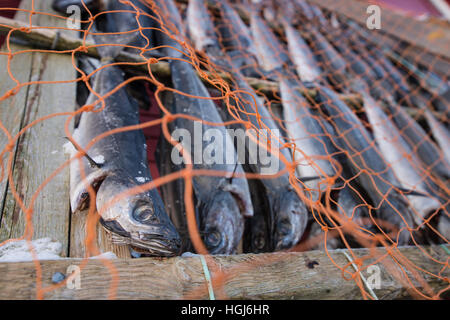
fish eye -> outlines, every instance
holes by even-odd
[[[264,248],[265,244],[265,240],[264,235],[260,234],[258,234],[254,239],[254,246],[258,249],[260,250]]]
[[[280,234],[283,235],[287,235],[289,234],[291,230],[291,226],[289,222],[282,220],[279,225],[279,229],[278,229]]]
[[[220,243],[222,238],[219,232],[215,231],[208,233],[205,237],[205,243],[207,246],[208,247],[213,248],[217,247]]]
[[[153,222],[157,218],[154,216],[154,212],[153,208],[147,205],[143,205],[145,206],[139,206],[135,208],[132,214],[133,218],[137,221],[142,222]]]

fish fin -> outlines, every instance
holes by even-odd
[[[100,169],[103,165],[103,164],[98,163],[91,158],[88,154],[77,148],[77,146],[67,137],[65,137],[73,146],[78,152],[82,152],[84,157],[86,158],[92,168],[96,168]]]
[[[239,187],[230,183],[223,186],[222,188],[224,191],[228,191],[231,194],[238,204],[240,211],[244,217],[253,217],[254,213],[253,206],[250,200],[250,198],[247,199]]]
[[[90,197],[89,196],[88,187],[92,187],[95,191],[107,175],[107,172],[100,170],[96,170],[91,173],[82,181],[78,171],[76,177],[77,181],[71,181],[70,194],[70,201],[71,209],[73,213],[84,209],[88,207]],[[71,180],[74,180],[72,172],[71,174]],[[72,167],[70,171],[73,171]]]

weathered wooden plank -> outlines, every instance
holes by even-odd
[[[75,258],[83,258],[87,256],[86,251],[86,246],[85,242],[86,236],[86,226],[88,210],[81,210],[83,211],[78,211],[72,214],[71,218],[70,249],[69,256]],[[121,246],[112,244],[109,234],[105,230],[98,222],[96,231],[97,233],[97,245],[100,253],[111,252],[115,253],[118,258],[128,259],[131,258],[130,252],[128,246]]]
[[[0,102],[0,120],[12,139],[20,130],[23,117],[25,103],[28,92],[28,87],[22,87],[15,95]],[[30,54],[25,54],[17,56],[11,60],[11,69],[15,78],[21,83],[29,81],[30,75],[32,58]],[[16,141],[10,152],[6,152],[3,156],[2,163],[2,179],[0,182],[0,204],[3,208],[8,182],[8,176],[7,171],[8,161],[10,157],[15,158],[17,143]],[[0,96],[2,96],[15,87],[16,83],[9,76],[6,68],[8,59],[6,55],[0,55],[0,77],[3,81],[0,81]],[[5,132],[1,130],[0,137],[0,148],[3,152],[11,141]],[[15,51],[24,49],[23,47],[12,45],[11,49]],[[5,52],[5,47],[3,47],[2,52]],[[0,217],[1,220],[1,212]]]
[[[369,30],[375,35],[379,33],[386,33],[399,39],[421,48],[427,52],[430,52],[445,58],[450,59],[450,53],[449,49],[450,37],[449,27],[444,25],[439,25],[434,23],[420,22],[418,20],[399,14],[387,9],[382,8],[381,15],[381,30]],[[369,16],[366,11],[369,4],[355,0],[310,0],[310,2],[328,10],[336,12],[365,25],[368,17]]]
[[[249,254],[228,256],[215,256],[207,261],[214,278],[214,270],[222,270],[228,272],[229,277],[225,278],[223,290],[216,286],[214,288],[217,298],[250,299],[362,299],[362,293],[353,280],[345,280],[340,271],[323,251],[311,251],[300,253]],[[119,299],[164,299],[207,298],[208,294],[204,289],[205,281],[200,258],[195,256],[186,258],[179,257],[166,259],[125,259],[111,260],[118,275],[117,291],[115,297]],[[109,297],[109,288],[112,278],[109,270],[100,260],[90,260],[80,273],[80,288],[75,290],[63,286],[45,294],[45,299],[104,299]],[[0,299],[36,299],[36,272],[33,262],[0,263]],[[396,254],[400,253],[413,264],[429,272],[429,274],[417,271],[425,280],[427,284],[435,293],[447,287],[449,283],[434,276],[441,271],[440,276],[449,278],[449,270],[442,267],[448,257],[443,248],[435,246],[423,249],[441,264],[434,262],[420,252],[418,248],[408,247],[392,250]],[[389,299],[408,297],[407,289],[391,274],[397,270],[385,268],[387,263],[395,265],[394,260],[388,255],[376,263],[380,273],[380,288],[372,288],[379,299]],[[81,264],[82,259],[65,259],[53,261],[41,261],[43,287],[51,286],[52,275],[56,272],[66,273],[68,266]],[[329,251],[330,256],[337,265],[343,267],[350,264],[344,254],[345,250]],[[369,254],[369,249],[355,249],[354,253],[358,258]],[[366,265],[381,256],[375,256],[363,262]],[[361,272],[367,279],[371,274],[366,270]],[[386,254],[385,249],[380,249],[380,254]],[[418,285],[420,292],[427,292]],[[345,270],[353,272],[352,266]]]
[[[21,87],[16,94],[0,102],[0,120],[13,139],[20,130],[24,114],[27,97],[28,96],[29,86]],[[10,69],[14,77],[21,83],[28,82],[31,76],[32,58],[32,54],[21,54],[15,56],[10,62]],[[1,209],[5,206],[7,188],[8,186],[8,175],[7,168],[8,158],[11,156],[14,161],[17,149],[17,141],[15,141],[10,153],[5,153],[2,160],[3,178],[0,182],[0,199]],[[7,70],[8,55],[0,55],[0,96],[3,96],[17,85],[11,78]],[[2,219],[2,213],[0,210],[0,222],[3,221],[0,225],[0,241],[9,238],[10,230],[9,226]],[[6,133],[3,130],[0,135],[0,147],[2,152],[10,142]],[[25,12],[18,11],[15,20],[25,22],[28,16]],[[12,53],[27,49],[24,47],[11,43],[10,48]],[[31,2],[23,1],[20,8],[28,10],[31,9]],[[8,53],[7,47],[5,43],[1,49],[1,53]]]
[[[60,116],[50,118],[35,125],[26,131],[20,138],[13,173],[15,188],[27,207],[30,201],[38,188],[68,157],[63,151],[64,137],[64,125],[66,118]],[[69,177],[68,168],[53,178],[51,182],[42,190],[33,206],[33,214],[34,238],[49,237],[62,243],[65,256],[68,251],[69,227]],[[73,111],[75,106],[76,83],[48,84],[37,83],[29,86],[27,100],[25,104],[25,112],[22,123],[23,127],[40,118],[58,112]],[[59,81],[74,80],[77,75],[72,65],[71,57],[66,55],[35,52],[32,56],[31,81]],[[3,239],[20,237],[24,233],[25,216],[14,198],[10,185],[3,211],[1,237]],[[65,26],[64,22],[53,17],[41,15],[35,15],[33,23],[37,25],[56,26]],[[35,10],[43,12],[51,12],[50,2],[35,2]]]

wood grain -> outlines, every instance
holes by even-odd
[[[65,132],[64,126],[67,116],[57,116],[38,123],[29,129],[20,137],[13,172],[14,186],[26,206],[30,206],[30,201],[37,189],[68,157],[63,150]],[[34,206],[33,222],[34,230],[33,238],[49,237],[63,244],[63,255],[67,255],[69,234],[69,180],[68,167],[51,180],[38,196]],[[74,81],[69,83],[47,84],[38,83],[28,86],[27,98],[24,104],[24,112],[21,126],[23,127],[40,118],[58,112],[70,112],[74,110],[75,104],[76,85]],[[76,73],[69,55],[34,52],[32,56],[32,65],[30,69],[30,81],[70,81],[76,79]],[[25,223],[24,214],[15,200],[9,186],[3,210],[2,225],[0,232],[1,240],[20,237],[24,231]],[[53,17],[42,15],[35,15],[33,23],[40,25],[64,26],[64,22]],[[35,10],[43,12],[51,12],[49,1],[35,2]],[[16,66],[17,71],[27,66]]]
[[[82,211],[77,211],[71,215],[70,249],[69,256],[75,258],[83,258],[89,256],[87,253],[85,241],[86,237],[86,225],[88,213],[88,210],[80,210]],[[130,251],[128,246],[121,246],[113,244],[110,236],[98,222],[96,232],[97,232],[96,243],[100,253],[113,252],[119,258],[127,259],[131,258]]]
[[[214,286],[217,298],[249,299],[362,299],[361,291],[353,280],[345,280],[340,271],[323,251],[311,251],[302,253],[243,254],[241,255],[208,257],[208,266],[214,277],[214,270],[227,271],[229,276],[226,280],[223,289]],[[208,294],[204,290],[205,280],[199,256],[185,258],[179,257],[164,259],[123,259],[111,260],[119,276],[116,295],[117,299],[162,299],[207,298]],[[45,294],[45,299],[104,299],[108,298],[111,278],[109,271],[100,260],[89,260],[88,264],[80,271],[81,288],[77,290],[64,286]],[[36,298],[35,268],[32,262],[0,263],[0,299],[32,299]],[[442,247],[422,248],[427,253],[441,263],[434,262],[414,247],[406,247],[392,250],[397,258],[401,255],[418,267],[428,271],[424,273],[418,271],[435,293],[449,286],[449,282],[436,278],[435,273],[448,278],[450,270],[442,268],[448,256]],[[364,266],[382,257],[375,265],[379,268],[381,278],[380,287],[373,290],[379,299],[391,299],[410,297],[410,292],[393,275],[392,267],[389,271],[385,267],[390,264],[399,270],[390,256],[382,256],[387,252],[383,249],[379,249],[380,254],[364,261]],[[65,273],[69,265],[80,265],[82,259],[64,259],[52,261],[41,261],[43,287],[51,285],[52,275],[56,272]],[[343,267],[350,264],[342,250],[330,251],[330,256],[337,265]],[[369,254],[368,249],[357,249],[353,251],[357,257],[363,257]],[[411,282],[422,292],[426,291],[418,285],[416,281]],[[367,278],[372,274],[365,270],[361,273]],[[346,270],[354,272],[350,265]]]

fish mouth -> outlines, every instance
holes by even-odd
[[[136,252],[152,256],[157,256],[170,257],[179,255],[181,248],[181,242],[176,240],[159,239],[157,238],[149,240],[144,241],[139,239],[130,238],[130,245]]]
[[[178,255],[181,251],[181,240],[178,236],[170,235],[162,235],[158,233],[136,233],[132,234],[124,230],[117,222],[100,220],[105,230],[110,234],[112,243],[119,245],[129,245],[136,251],[140,253],[152,256],[169,257]]]

